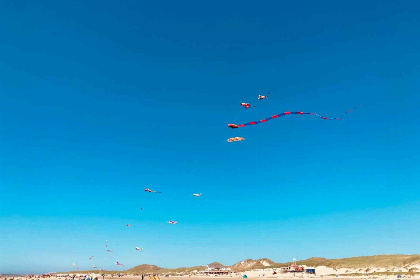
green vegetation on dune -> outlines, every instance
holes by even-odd
[[[180,273],[187,273],[187,274],[192,272],[193,271],[201,271],[205,269],[207,267],[205,266],[196,266],[192,267],[182,267],[175,269],[170,269],[171,272]]]
[[[124,273],[135,274],[145,274],[149,273],[162,274],[165,269],[159,267],[155,265],[143,264],[141,265],[139,265],[125,271]]]
[[[315,257],[300,261],[297,262],[298,265],[305,265],[313,267],[321,266],[325,266],[335,268],[344,267],[351,268],[374,267],[372,266],[381,267],[389,267],[393,266],[398,267],[416,264],[420,264],[420,255],[419,254],[415,255],[385,255],[365,256],[348,258],[336,259],[330,259]],[[292,265],[292,261],[287,263],[277,263],[271,267],[281,267]]]
[[[183,267],[182,267],[174,269],[167,269],[152,265],[142,264],[144,265],[139,265],[123,272],[123,273],[132,274],[146,274],[150,273],[157,274],[169,274],[184,273],[188,274],[195,270],[200,271],[206,268],[204,267],[206,266]]]

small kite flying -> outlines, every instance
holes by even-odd
[[[241,106],[245,107],[245,109],[246,109],[250,108],[250,104],[248,103],[241,103]]]
[[[269,93],[268,92],[266,96],[262,95],[258,95],[258,100],[264,99],[268,98]]]
[[[240,127],[238,125],[234,124],[228,124],[228,127],[232,128],[232,129]]]
[[[177,224],[179,222],[175,221],[168,221],[169,224]]]
[[[241,141],[245,140],[245,138],[241,137],[234,137],[227,139],[228,142],[232,142]]]
[[[123,264],[122,264],[117,261],[116,264],[116,265],[123,266]]]
[[[162,192],[156,191],[154,191],[150,189],[147,188],[143,191],[151,193],[160,193]]]
[[[143,248],[139,247],[135,247],[136,250],[143,250]]]
[[[94,268],[98,268],[95,266],[91,267]]]
[[[112,252],[112,250],[107,250],[107,252]]]
[[[193,194],[194,197],[198,197],[203,195],[201,193],[199,194]]]

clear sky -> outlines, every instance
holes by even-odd
[[[116,260],[127,268],[144,263],[168,267],[202,265],[215,261],[228,265],[244,259],[268,257],[278,262],[317,256],[330,258],[391,253],[420,253],[420,134],[419,130],[420,78],[420,1],[70,1],[22,1],[2,0],[0,4],[0,274],[74,270],[73,261],[81,268],[117,269]],[[312,116],[287,116],[264,124],[231,130],[226,124],[257,120],[285,111],[301,110],[335,117],[361,103],[365,106],[344,117],[343,121],[325,121]],[[227,143],[226,138],[235,136],[246,137],[244,142]],[[238,105],[248,101],[258,106],[247,110]],[[256,95],[268,93],[269,99],[258,101]],[[144,188],[155,189],[163,193],[145,193]],[[167,220],[179,221],[178,225],[168,225]],[[144,252],[134,251],[135,246],[144,247]],[[203,197],[193,198],[192,193],[202,193]],[[105,245],[114,252],[106,253]]]

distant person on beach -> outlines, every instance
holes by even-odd
[[[144,275],[142,273],[141,278],[141,280],[144,280]]]

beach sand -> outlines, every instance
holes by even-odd
[[[398,280],[397,276],[393,275],[385,276],[362,276],[358,277],[342,276],[335,277],[327,276],[318,276],[301,274],[291,275],[280,275],[282,276],[272,275],[248,276],[247,280],[248,279],[271,279],[294,280],[302,279],[321,280],[335,280],[344,279],[348,280],[369,279],[392,280]],[[217,280],[221,280],[244,279],[239,275],[234,275],[230,276],[190,276],[174,276],[168,277],[160,276],[161,280],[208,280],[212,279]],[[28,278],[20,276],[9,276],[7,277],[1,277],[1,280],[36,280],[40,279],[59,280],[63,280],[67,278],[62,277],[34,278]],[[104,280],[141,280],[141,276],[124,276],[120,277],[114,276],[115,277],[106,276]],[[420,275],[411,276],[407,275],[403,275],[401,279],[420,280]],[[145,277],[144,280],[149,280],[149,277]],[[98,280],[102,280],[102,277],[98,277]]]

